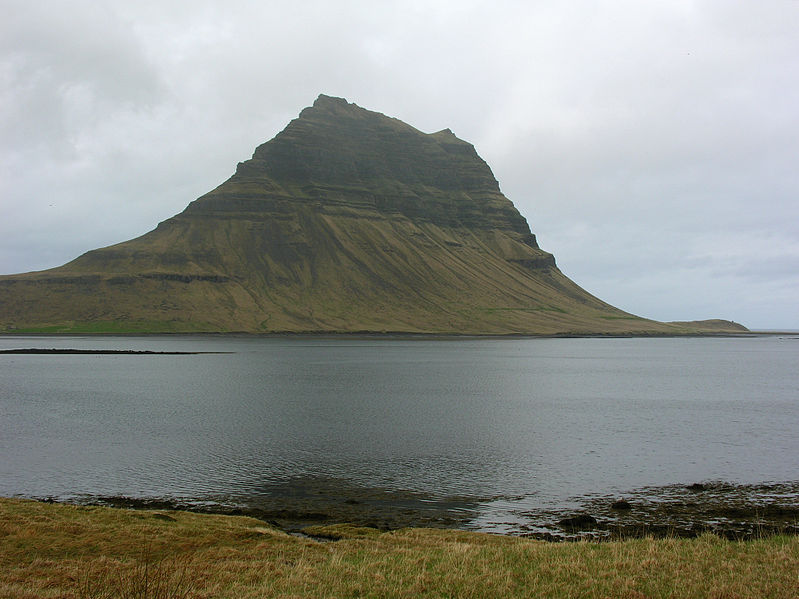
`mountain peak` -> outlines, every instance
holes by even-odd
[[[312,115],[318,115],[322,114],[331,115],[342,115],[348,113],[352,114],[363,110],[355,104],[349,102],[343,98],[328,96],[324,94],[320,94],[310,107],[305,108],[300,114],[300,118],[306,118]]]
[[[526,221],[502,194],[488,165],[480,158],[472,145],[459,139],[448,129],[432,134],[426,134],[399,120],[360,107],[343,99],[320,95],[311,107],[306,108],[276,137],[255,149],[252,159],[239,164],[232,182],[247,184],[267,180],[273,185],[312,198],[327,210],[346,202],[361,208],[368,206],[383,214],[401,214],[415,221],[510,230],[523,235],[531,247],[537,247]]]
[[[321,93],[314,102],[312,107],[317,108],[341,107],[356,106],[348,102],[345,98],[330,96]]]

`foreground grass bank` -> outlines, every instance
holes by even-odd
[[[343,526],[314,530],[340,540],[327,543],[293,537],[250,518],[161,511],[139,511],[51,504],[0,498],[0,597],[26,598],[181,597],[588,597],[783,598],[799,596],[799,538],[780,536],[745,542],[729,542],[710,535],[691,540],[640,539],[621,542],[553,544],[523,539],[435,529],[408,529],[386,533]]]

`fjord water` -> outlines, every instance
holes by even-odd
[[[234,497],[243,502],[294,480],[335,479],[363,487],[413,490],[437,496],[512,497],[523,505],[555,504],[581,495],[623,493],[640,487],[717,480],[738,483],[799,480],[799,336],[700,338],[449,339],[166,336],[128,337],[18,337],[0,337],[0,350],[23,347],[223,352],[193,355],[0,355],[0,495],[68,498],[91,495],[197,498]]]

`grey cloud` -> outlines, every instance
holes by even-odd
[[[0,200],[5,217],[0,224],[0,272],[55,266],[88,249],[140,235],[231,175],[236,164],[278,131],[319,93],[338,95],[431,132],[448,127],[472,143],[491,166],[502,187],[567,274],[604,299],[638,314],[663,319],[723,317],[754,325],[798,326],[796,264],[799,178],[794,163],[799,151],[799,4],[792,2],[693,1],[677,3],[604,2],[361,2],[174,2],[163,0],[132,3],[113,0],[105,3],[12,2],[0,27]]]
[[[120,110],[129,110],[155,102],[163,89],[154,65],[149,62],[129,26],[101,4],[80,2],[70,3],[68,17],[58,10],[62,3],[21,3],[5,16],[1,46],[6,106],[2,123],[4,140],[29,144],[37,142],[56,150],[59,144],[69,144],[73,137]]]

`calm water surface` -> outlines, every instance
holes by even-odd
[[[547,505],[590,494],[615,494],[647,486],[714,480],[742,483],[799,480],[799,337],[472,340],[206,337],[58,337],[0,337],[0,349],[29,347],[233,352],[201,355],[0,355],[0,496],[41,496],[124,495],[138,497],[236,497],[244,502],[292,480],[339,479],[354,485],[418,491],[439,496],[504,497],[486,502],[478,526],[490,530],[504,508]]]

